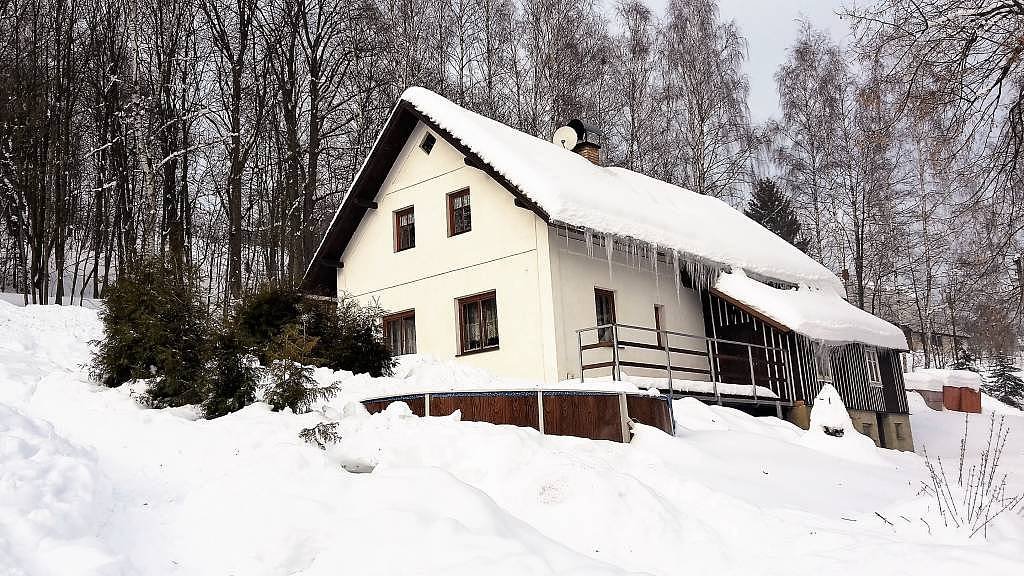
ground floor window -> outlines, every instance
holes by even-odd
[[[867,368],[868,380],[869,384],[876,386],[881,386],[882,382],[880,370],[880,366],[877,351],[874,347],[867,347],[865,350],[865,356]]]
[[[497,348],[499,344],[496,297],[495,291],[458,299],[461,353],[474,352]]]
[[[815,361],[817,381],[833,382],[831,362],[831,346],[819,343],[814,348]]]
[[[415,312],[411,310],[384,317],[383,324],[385,341],[393,355],[416,354]]]
[[[616,323],[615,314],[614,292],[598,288],[595,288],[595,305],[597,326],[609,325]],[[613,327],[607,327],[598,329],[599,342],[611,342],[613,338]]]

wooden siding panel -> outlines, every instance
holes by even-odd
[[[658,428],[669,433],[672,429],[670,412],[668,402],[664,396],[649,396],[627,395],[627,409],[629,418],[642,424]]]
[[[479,393],[456,393],[430,394],[430,412],[432,416],[447,416],[460,409],[463,421],[478,421],[527,427],[531,427],[539,430],[537,394],[532,392],[506,392],[490,393],[483,392]]]
[[[879,363],[883,384],[884,412],[907,414],[909,410],[901,363],[898,352],[891,350],[879,350]]]
[[[604,394],[564,392],[545,392],[543,398],[545,433],[555,435],[564,435],[623,442],[619,406],[618,394]]]
[[[878,349],[880,367],[883,383],[882,387],[869,386],[864,344],[854,343],[831,348],[831,359],[833,383],[848,409],[882,412],[908,413],[906,394],[897,351]],[[814,358],[813,341],[799,334],[794,339],[794,368],[803,374],[796,383],[798,389],[795,393],[797,399],[803,399],[810,405],[825,383],[817,380]]]
[[[422,417],[425,415],[425,403],[423,395],[411,395],[409,396],[401,396],[377,400],[364,401],[363,404],[367,411],[372,414],[380,412],[386,409],[391,403],[401,401],[407,404],[414,415]]]

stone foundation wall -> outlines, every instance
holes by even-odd
[[[884,427],[884,435],[886,439],[887,448],[905,451],[914,451],[914,444],[910,421],[910,416],[907,414],[882,414],[882,423]]]
[[[877,422],[876,413],[872,411],[854,410],[848,410],[851,419],[855,430],[871,438],[877,446],[881,446]]]

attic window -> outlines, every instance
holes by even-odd
[[[427,133],[421,142],[420,147],[426,154],[430,154],[436,142],[436,138],[432,133]]]

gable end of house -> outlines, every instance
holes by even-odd
[[[413,133],[418,123],[422,123],[434,133],[442,138],[465,158],[465,165],[482,171],[512,194],[515,206],[532,211],[545,222],[551,222],[548,214],[506,178],[466,146],[450,132],[417,110],[405,100],[401,100],[394,110],[331,222],[320,245],[307,267],[301,286],[306,293],[331,297],[336,297],[337,268],[341,267],[340,258],[368,209],[372,209],[375,198],[409,138]]]

